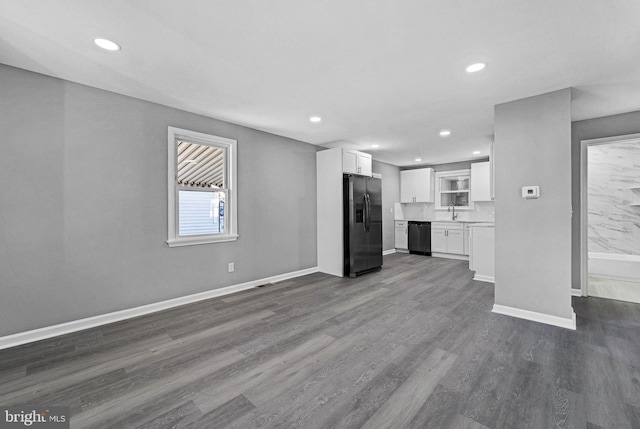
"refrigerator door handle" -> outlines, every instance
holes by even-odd
[[[366,220],[365,229],[367,233],[370,230],[371,216],[370,195],[367,193],[365,194],[366,212]]]
[[[372,211],[371,206],[371,201],[370,194],[367,193],[367,199],[369,208],[368,209],[368,231],[370,230],[371,222]]]
[[[362,195],[363,201],[363,212],[362,223],[363,229],[366,233],[367,229],[367,223],[368,209],[367,202],[366,193]]]
[[[372,211],[371,206],[371,199],[370,194],[367,193],[368,205],[369,205],[368,214],[368,231],[370,230],[371,222]]]

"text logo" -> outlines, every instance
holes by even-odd
[[[0,429],[32,428],[37,429],[69,429],[70,412],[69,407],[53,407],[31,406],[12,406],[8,407],[0,406]]]

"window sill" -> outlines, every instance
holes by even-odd
[[[231,234],[217,237],[204,237],[182,238],[178,238],[170,240],[167,240],[166,244],[167,243],[169,247],[178,247],[194,245],[208,244],[215,243],[236,241],[240,235],[235,234]]]

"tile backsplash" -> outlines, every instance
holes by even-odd
[[[396,203],[395,214],[397,220],[428,220],[432,221],[443,220],[451,220],[452,213],[445,210],[434,210],[434,203],[404,203],[402,204]],[[495,218],[494,202],[475,202],[474,209],[466,210],[456,210],[457,218],[458,221],[471,221],[494,222]]]

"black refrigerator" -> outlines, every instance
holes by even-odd
[[[381,179],[363,176],[344,174],[343,180],[344,248],[344,276],[354,277],[358,275],[382,269],[382,210]]]

